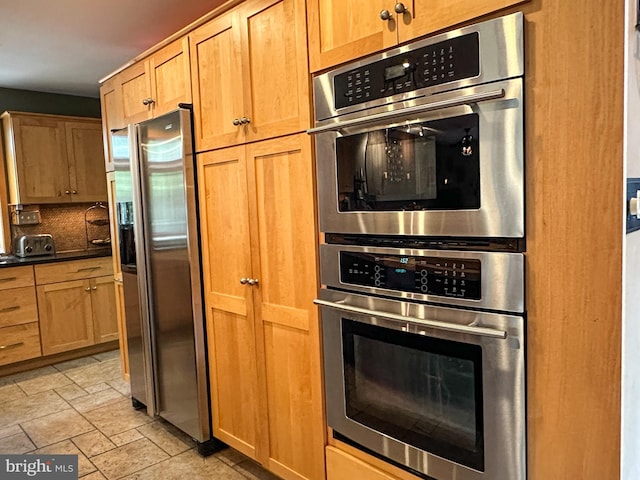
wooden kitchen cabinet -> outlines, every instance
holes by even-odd
[[[91,118],[61,116],[12,112],[6,112],[1,116],[3,125],[9,195],[9,202],[13,204],[32,204],[106,201],[106,185],[103,178],[103,149],[100,120]]]
[[[285,479],[324,479],[324,421],[321,377],[319,328],[317,310],[313,303],[317,289],[314,195],[312,176],[311,140],[305,133],[198,154],[205,298],[209,344],[214,435],[267,467],[271,471]]]
[[[147,58],[136,63],[122,71],[115,77],[120,89],[120,102],[118,107],[122,113],[123,126],[159,116],[177,108],[179,103],[191,103],[189,59],[189,43],[186,36],[159,50]]]
[[[123,283],[121,267],[120,245],[120,241],[117,218],[117,205],[115,195],[115,172],[108,172],[107,177],[108,197],[112,259],[114,276],[116,317],[121,365],[123,376],[127,381],[129,378],[129,367],[125,312]]]
[[[113,284],[113,274],[109,257],[56,263],[35,265],[35,271],[37,296],[40,324],[42,351],[44,355],[59,353],[116,339],[118,334],[115,307],[115,292]]]
[[[0,268],[0,366],[41,356],[38,316],[34,283],[33,266],[19,266]]]
[[[103,146],[104,148],[105,168],[106,172],[110,172],[114,170],[115,166],[113,160],[113,155],[111,141],[111,131],[115,129],[120,129],[125,127],[124,119],[122,111],[121,90],[118,76],[110,78],[101,85],[100,92],[102,123]]]
[[[299,132],[308,128],[310,120],[306,39],[305,1],[300,0],[250,0],[217,17],[190,33],[192,85],[195,123],[196,149],[202,151]]]
[[[463,23],[517,4],[524,3],[530,0],[488,0],[481,2],[471,2],[467,0],[409,0],[402,2],[390,0],[380,0],[372,2],[363,2],[356,0],[311,0],[306,3],[309,28],[309,55],[310,71],[315,72],[404,43],[425,35],[452,28]],[[391,15],[388,20],[383,20],[383,10]],[[396,8],[401,11],[405,9],[404,13],[397,13]]]

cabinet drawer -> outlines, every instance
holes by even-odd
[[[38,322],[33,322],[27,324],[0,328],[0,365],[3,365],[41,356],[39,329]]]
[[[38,320],[37,302],[36,300],[35,287],[31,286],[27,287],[17,288],[4,291],[0,297],[0,327],[24,324],[34,322]]]
[[[21,266],[19,267],[14,267],[0,268],[0,290],[3,290],[34,285],[33,266]]]
[[[49,264],[35,265],[35,278],[38,285],[91,278],[103,276],[113,275],[113,268],[111,256],[96,258]]]

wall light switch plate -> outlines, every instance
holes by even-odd
[[[38,210],[27,211],[21,210],[13,213],[12,218],[12,223],[15,225],[29,225],[40,224],[41,220],[40,211]]]

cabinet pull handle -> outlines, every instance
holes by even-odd
[[[5,313],[17,310],[21,308],[22,307],[18,305],[14,305],[14,306],[7,307],[0,309],[0,313]]]
[[[99,266],[95,266],[93,267],[89,267],[81,268],[76,270],[76,273],[87,271],[89,271],[101,269],[101,267]]]
[[[114,282],[119,284],[123,284],[123,280],[121,279],[114,279]]]
[[[6,345],[0,345],[0,350],[6,350],[19,347],[24,345],[24,342],[17,342],[17,343]]]
[[[398,2],[397,4],[396,2],[394,9],[397,14],[401,14],[408,13],[408,10],[404,4],[400,2]]]
[[[8,282],[17,280],[17,277],[13,276],[15,277],[10,277],[2,278],[1,277],[0,282]]]

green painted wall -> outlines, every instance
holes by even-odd
[[[100,118],[100,100],[96,98],[57,94],[5,88],[0,88],[0,113],[8,110],[13,111],[79,116],[92,117]]]

